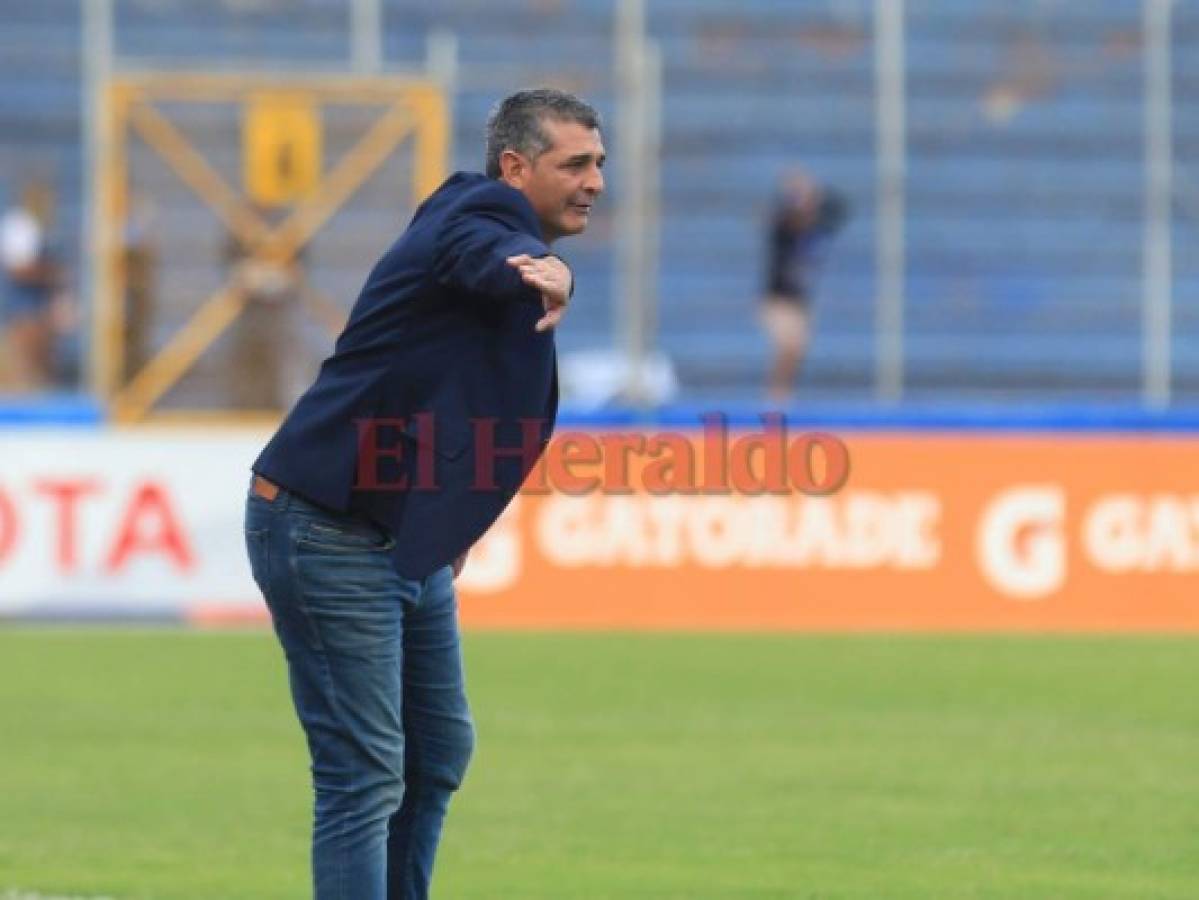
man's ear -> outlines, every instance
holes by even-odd
[[[522,188],[529,169],[528,161],[517,151],[509,149],[502,151],[500,159],[501,180],[518,189]]]

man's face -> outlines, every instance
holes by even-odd
[[[547,118],[541,121],[542,132],[550,141],[550,147],[533,161],[514,151],[506,151],[502,160],[503,180],[524,193],[537,215],[547,242],[583,232],[587,225],[593,204],[604,188],[602,169],[606,157],[599,131],[576,122],[559,121]]]

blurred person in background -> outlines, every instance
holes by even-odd
[[[772,345],[773,355],[767,378],[767,392],[771,402],[785,405],[791,398],[794,384],[809,346],[813,283],[830,238],[842,227],[847,216],[847,203],[841,194],[818,183],[803,170],[795,169],[784,178],[770,217],[767,239],[766,289],[761,302],[761,320]]]
[[[604,184],[599,115],[573,95],[549,89],[517,92],[499,104],[487,122],[486,173],[457,172],[424,200],[406,230],[372,269],[330,357],[256,460],[246,501],[245,536],[253,577],[262,591],[288,663],[293,702],[309,744],[315,800],[312,858],[316,900],[424,900],[428,895],[434,860],[450,798],[464,777],[475,744],[461,656],[455,583],[467,553],[507,506],[548,443],[558,409],[557,356],[553,330],[564,314],[574,286],[570,268],[549,249],[557,239],[583,232]]]
[[[229,233],[224,249],[224,261],[229,268],[234,286],[245,294],[246,302],[241,313],[230,327],[231,359],[225,374],[228,400],[236,410],[282,410],[296,400],[294,372],[303,363],[298,321],[299,305],[306,278],[304,249],[290,259],[278,260],[246,246],[237,235]],[[276,226],[290,211],[287,207],[273,208],[256,204],[255,211],[266,222]]]
[[[0,220],[0,262],[4,271],[3,319],[4,329],[3,380],[17,390],[31,390],[49,387],[55,380],[55,342],[57,331],[73,327],[68,300],[62,296],[64,281],[62,269],[50,239],[53,220],[54,194],[49,185],[41,181],[29,181],[21,191],[18,203],[8,209]]]
[[[129,214],[122,233],[122,255],[125,291],[123,324],[124,330],[124,376],[126,380],[133,378],[149,361],[151,354],[151,337],[154,323],[159,252],[155,231],[157,224],[157,208],[152,198],[146,194],[137,194],[132,199]]]

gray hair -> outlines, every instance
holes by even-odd
[[[550,147],[551,143],[540,124],[547,118],[565,122],[574,122],[597,130],[600,126],[600,116],[594,108],[574,95],[563,91],[546,88],[520,91],[506,98],[494,107],[487,119],[485,172],[488,177],[499,178],[501,174],[500,159],[504,150],[514,150],[534,161]]]

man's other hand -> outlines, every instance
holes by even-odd
[[[555,256],[549,256],[536,258],[523,254],[507,258],[506,262],[519,271],[524,282],[540,291],[542,296],[543,307],[546,313],[534,326],[539,333],[556,326],[564,315],[570,296],[573,279],[571,271],[563,261]]]

